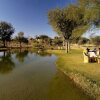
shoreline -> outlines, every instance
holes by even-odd
[[[33,48],[31,47],[26,47],[22,46],[24,47],[0,47],[0,50],[4,50],[11,49],[18,49],[29,48]]]
[[[96,70],[97,72],[98,73],[100,73],[98,70],[100,69],[99,67],[96,67],[100,64],[93,64],[95,63],[90,64],[86,64],[82,63],[83,59],[80,59],[79,57],[80,57],[81,54],[79,53],[82,53],[77,50],[73,51],[72,49],[72,52],[68,54],[66,54],[64,50],[47,50],[48,53],[51,53],[56,55],[57,57],[56,61],[55,62],[58,69],[63,72],[66,76],[67,77],[74,83],[77,88],[81,89],[83,93],[90,97],[90,99],[95,100],[100,100],[100,80],[99,76],[100,74],[98,74],[95,76]],[[9,47],[7,48],[0,48],[0,51],[9,49],[9,50],[12,49],[23,49],[28,47],[16,48],[10,48]],[[88,72],[92,70],[92,71],[94,70],[95,72],[95,73],[91,72],[92,73]],[[92,69],[93,66],[95,69]],[[78,59],[78,57],[79,59],[79,61],[77,61]],[[98,79],[95,78],[98,77]],[[84,69],[81,69],[82,68]]]
[[[71,81],[72,81],[75,86],[80,89],[81,89],[82,92],[86,95],[90,97],[90,99],[95,100],[100,100],[100,97],[96,95],[100,95],[98,93],[98,90],[100,93],[100,87],[98,88],[99,87],[95,84],[90,84],[93,82],[89,80],[91,79],[88,79],[80,74],[80,73],[67,72],[64,70],[60,68],[57,68],[66,75],[70,80]],[[96,87],[96,88],[95,89],[95,87]]]
[[[91,78],[90,78],[86,75],[84,74],[86,73],[81,73],[80,71],[72,70],[69,69],[71,68],[66,68],[65,70],[64,66],[65,67],[63,60],[60,59],[62,55],[61,55],[55,51],[49,50],[47,51],[50,52],[56,55],[57,55],[58,59],[57,57],[56,64],[57,68],[65,74],[76,86],[78,88],[82,90],[84,94],[85,94],[90,97],[90,99],[96,100],[100,100],[100,84],[98,83],[96,82],[98,81],[96,81]],[[60,53],[63,52],[62,50]],[[59,63],[63,62],[62,63],[62,64]],[[70,64],[69,65],[70,67]]]

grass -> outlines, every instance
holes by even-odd
[[[81,49],[73,49],[75,50],[71,50],[69,54],[65,53],[65,51],[63,50],[54,50],[49,52],[51,52],[58,56],[58,58],[56,62],[58,68],[64,70],[62,71],[67,72],[74,73],[73,76],[70,76],[75,78],[73,79],[77,81],[78,78],[79,83],[78,81],[78,85],[81,85],[81,88],[83,85],[83,89],[86,88],[86,92],[88,89],[90,93],[91,91],[92,96],[94,93],[95,95],[100,94],[99,92],[100,92],[99,88],[100,90],[100,64],[96,63],[89,63],[85,64],[83,61],[83,53],[82,55],[83,50]],[[96,84],[97,86],[94,85]],[[71,75],[70,73],[69,75]]]
[[[62,51],[56,50],[52,52],[58,56],[57,62],[56,62],[58,67],[60,68],[64,68],[62,69],[67,70],[79,72],[84,75],[90,78],[91,79],[92,79],[98,83],[100,84],[100,64],[96,63],[89,63],[87,64],[83,63],[83,57],[82,50],[70,50],[72,51],[68,54],[66,54],[64,50]]]
[[[0,50],[7,50],[7,48],[0,48]]]

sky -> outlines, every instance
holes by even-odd
[[[18,34],[17,33],[21,31],[24,32],[27,37],[34,37],[34,36],[43,34],[47,35],[51,37],[54,37],[56,34],[48,23],[48,18],[47,14],[50,9],[55,9],[53,8],[61,7],[59,8],[65,7],[70,4],[76,2],[76,0],[0,0],[0,21],[6,21],[12,24],[15,29],[15,33],[14,36]]]
[[[97,36],[99,35],[100,37],[100,27],[96,27],[95,25],[91,25],[89,29],[84,33],[83,37],[87,37],[88,38],[92,37]]]

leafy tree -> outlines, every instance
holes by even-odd
[[[80,38],[81,37],[78,37],[71,40],[72,45],[73,44],[77,44],[79,42]]]
[[[100,45],[100,36],[96,36],[91,38],[92,43],[96,45]]]
[[[11,37],[14,32],[14,28],[13,27],[10,23],[4,22],[0,22],[0,38],[3,42],[5,48],[6,46],[6,42],[11,40]]]
[[[39,35],[40,39],[45,39],[50,38],[46,35],[40,35],[40,37]]]
[[[21,44],[23,40],[24,34],[24,32],[19,32],[18,34],[18,38],[20,45],[20,47],[22,47]]]
[[[79,0],[79,4],[75,5],[70,5],[65,8],[61,9],[57,8],[49,11],[48,15],[49,23],[58,34],[63,36],[66,42],[66,43],[67,53],[68,51],[68,47],[69,41],[76,38],[76,40],[81,37],[86,30],[92,25],[90,24],[95,24],[96,26],[100,26],[100,0]]]
[[[73,31],[73,30],[82,24],[83,24],[83,14],[81,13],[81,9],[78,9],[80,8],[74,5],[71,5],[69,6],[68,7],[63,9],[60,9],[56,8],[58,9],[54,9],[50,11],[49,10],[48,16],[49,22],[52,27],[53,27],[54,31],[55,31],[59,34],[63,34],[62,35],[64,38],[66,42],[66,49],[68,54],[69,48],[69,42],[72,37]]]
[[[40,35],[35,37],[37,38],[35,39],[45,39],[50,38],[46,35]]]
[[[83,7],[84,11],[84,21],[87,23],[91,24],[100,25],[100,0],[79,0],[79,3],[82,9]]]
[[[29,43],[28,38],[24,37],[23,36],[23,41],[21,42],[28,44]]]
[[[62,46],[63,45],[63,41],[61,37],[54,37],[53,41],[54,45]]]
[[[28,38],[24,37],[24,32],[20,32],[19,31],[18,36],[16,36],[14,40],[18,41],[20,44],[20,49],[22,46],[22,42],[28,45],[29,41],[28,42]]]
[[[45,35],[39,35],[41,36],[36,36],[36,39],[39,39],[42,44],[43,42],[42,46],[43,44],[50,45],[51,43],[51,38],[49,36]]]
[[[19,31],[18,36],[17,35],[15,39],[18,41],[19,41],[20,45],[20,48],[23,46],[21,45],[23,41],[24,36],[24,32],[20,32]]]
[[[81,37],[78,42],[79,45],[84,44],[85,44],[90,40],[88,38],[82,37]]]

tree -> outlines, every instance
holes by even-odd
[[[53,41],[54,45],[61,46],[63,45],[63,39],[60,37],[54,37]]]
[[[81,37],[78,42],[79,45],[84,44],[85,44],[90,40],[88,38],[82,37]]]
[[[72,37],[73,31],[74,29],[83,24],[83,14],[81,13],[81,9],[78,9],[80,8],[74,5],[71,5],[69,6],[68,7],[63,9],[60,9],[56,8],[58,9],[54,9],[50,11],[49,12],[48,14],[49,24],[53,27],[54,31],[55,31],[59,34],[63,36],[66,42],[66,49],[68,54],[69,48],[69,42]]]
[[[20,48],[23,46],[21,45],[23,41],[24,36],[24,32],[19,32],[17,38],[16,36],[16,40],[18,40],[20,44]]]
[[[24,37],[24,32],[20,32],[19,31],[18,36],[15,37],[15,40],[19,42],[20,46],[21,49],[22,46],[22,42],[28,45],[29,42],[27,37]]]
[[[49,23],[57,33],[63,36],[66,42],[66,47],[68,53],[69,41],[71,40],[75,38],[76,38],[76,39],[81,37],[84,33],[91,25],[91,24],[95,24],[96,26],[100,26],[100,0],[79,0],[79,4],[77,5],[70,5],[65,8],[61,9],[57,8],[57,9],[50,10],[48,14]]]
[[[43,44],[50,45],[51,43],[51,38],[49,36],[45,35],[39,35],[41,36],[36,36],[36,38],[38,41],[39,39],[42,44],[43,42],[42,46]]]
[[[28,42],[28,38],[24,37],[23,36],[23,41],[22,42],[28,45],[29,41]]]
[[[92,43],[96,45],[100,45],[100,36],[96,36],[91,38]]]
[[[11,40],[11,37],[14,32],[14,30],[13,26],[9,23],[2,21],[4,22],[0,22],[0,38],[3,42],[5,48],[6,46],[6,42]]]
[[[80,7],[84,9],[84,20],[86,23],[93,24],[98,25],[96,26],[100,25],[100,0],[79,0],[79,3]]]

